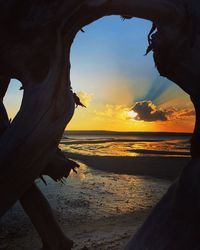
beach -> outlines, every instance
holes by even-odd
[[[190,159],[189,157],[188,138],[180,138],[176,136],[161,138],[160,135],[157,139],[150,136],[143,138],[111,136],[93,137],[84,135],[76,137],[67,135],[62,138],[60,146],[65,152],[67,157],[77,161],[80,165],[77,174],[72,172],[69,177],[64,183],[56,183],[46,176],[47,186],[40,180],[36,180],[38,185],[49,201],[58,220],[66,234],[74,241],[74,249],[80,249],[85,246],[91,249],[105,250],[110,249],[116,250],[123,249],[129,239],[137,230],[155,205],[167,190],[170,185]],[[1,232],[0,237],[0,249],[17,250],[27,249],[34,250],[39,250],[41,246],[40,240],[29,219],[24,213],[19,204],[16,204],[1,220],[0,228]],[[170,144],[171,146],[170,150],[167,150]]]
[[[177,176],[177,175],[181,173],[182,168],[189,162],[190,158],[188,157],[180,158],[182,157],[144,157],[116,157],[88,156],[69,154],[66,155],[75,160],[79,160],[94,169],[121,174],[124,174],[140,176],[149,176],[153,177],[166,179],[170,180],[174,180]]]

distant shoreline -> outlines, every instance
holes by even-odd
[[[182,136],[192,136],[192,133],[182,132],[137,132],[115,131],[97,130],[65,130],[64,134],[73,135],[118,135],[135,136],[140,135],[149,136],[153,135],[160,136],[166,135],[164,136],[177,136],[175,135]]]

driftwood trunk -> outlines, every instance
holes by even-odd
[[[141,250],[150,249],[155,250],[170,249],[200,249],[200,241],[197,234],[200,230],[199,216],[200,164],[199,156],[200,146],[200,89],[199,85],[200,73],[199,69],[200,61],[200,4],[199,0],[91,0],[73,0],[69,1],[59,0],[50,1],[12,0],[0,0],[0,28],[1,32],[0,45],[0,71],[1,87],[4,79],[17,78],[22,82],[24,89],[23,101],[19,112],[12,123],[8,123],[3,106],[0,111],[5,123],[1,122],[2,132],[0,139],[0,217],[31,187],[36,178],[44,172],[48,164],[55,163],[57,148],[65,127],[72,117],[74,109],[74,103],[70,83],[70,64],[69,60],[70,48],[76,33],[84,26],[101,17],[109,15],[118,15],[143,18],[152,21],[157,28],[155,33],[150,36],[149,43],[149,49],[153,49],[156,66],[161,75],[168,78],[177,84],[190,95],[196,110],[196,124],[191,147],[191,153],[193,158],[188,166],[186,166],[178,180],[172,185],[167,193],[138,232],[129,243],[127,249]],[[2,99],[7,88],[2,87]]]

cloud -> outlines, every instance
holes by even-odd
[[[181,116],[182,117],[188,117],[195,116],[195,110],[193,109],[187,109],[183,110],[184,111],[180,114]]]
[[[148,122],[159,121],[167,121],[168,119],[168,112],[164,110],[159,109],[152,101],[140,101],[142,102],[137,102],[133,108],[131,109],[138,114],[135,118],[135,120],[139,120]]]
[[[87,107],[89,106],[93,98],[93,94],[88,93],[83,91],[79,91],[77,94],[83,104]]]
[[[127,120],[127,115],[128,111],[131,111],[126,106],[122,105],[116,105],[106,104],[104,108],[100,111],[96,111],[94,112],[96,116],[100,119],[102,118],[105,119],[112,119],[123,120]]]
[[[195,116],[195,110],[193,108],[189,109],[182,109],[178,110],[174,108],[169,112],[170,118],[170,120],[182,120],[193,119]]]
[[[119,122],[128,122],[132,121],[139,122],[141,121],[146,122],[172,122],[185,121],[189,122],[194,120],[195,112],[193,108],[180,108],[169,106],[164,108],[159,106],[156,106],[153,102],[149,100],[149,101],[136,102],[134,106],[131,110],[128,106],[124,105],[115,105],[109,104],[103,105],[92,112],[94,113],[95,119],[108,121]]]

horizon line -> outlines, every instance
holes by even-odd
[[[178,132],[172,131],[122,131],[106,130],[78,130],[74,129],[76,130],[66,130],[63,132],[99,132],[104,133],[102,132],[107,133],[164,133],[168,134],[166,133],[181,134],[193,134],[193,132],[186,132],[182,131]]]

